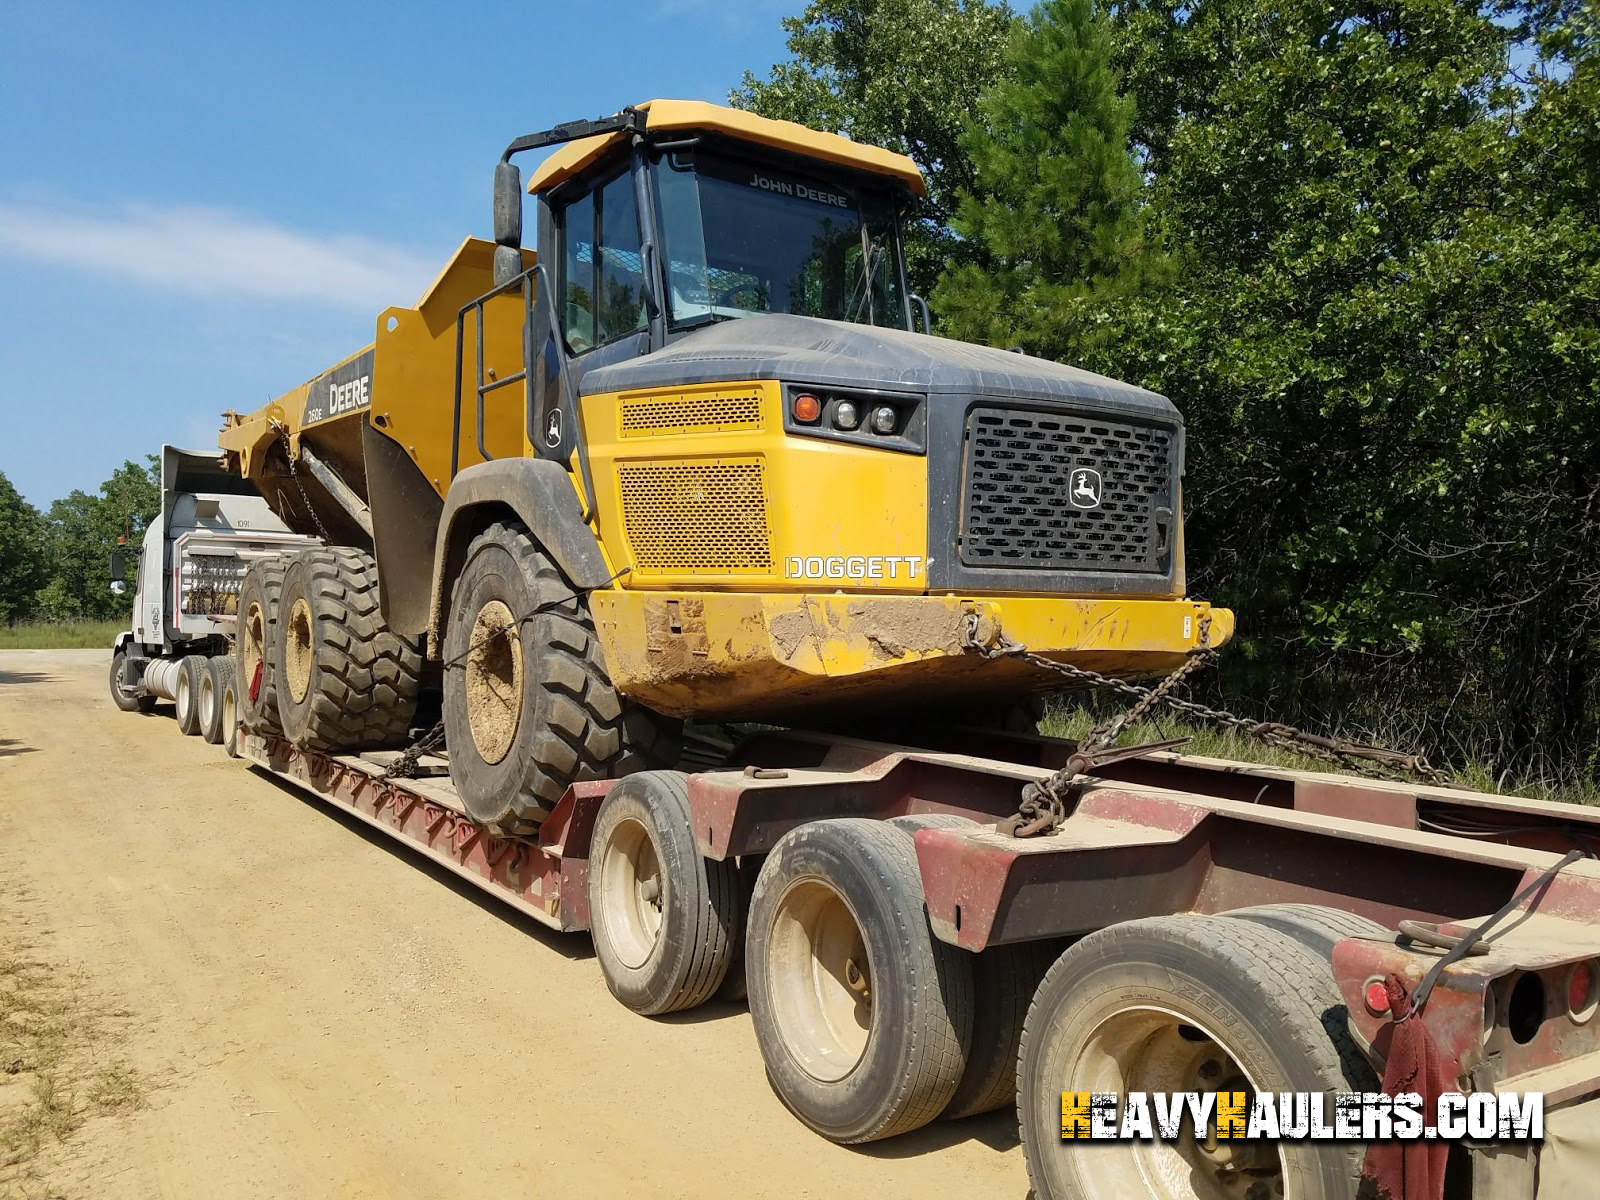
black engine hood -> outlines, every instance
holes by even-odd
[[[582,391],[587,394],[640,390],[687,384],[769,379],[839,388],[863,387],[928,393],[1070,402],[1178,423],[1182,420],[1169,400],[1145,389],[1055,362],[928,335],[792,315],[764,315],[725,321],[688,334],[656,353],[593,369],[582,377]]]

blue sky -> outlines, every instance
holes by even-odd
[[[803,8],[803,0],[617,0],[611,4],[453,2],[202,4],[13,0],[0,4],[0,405],[9,433],[0,443],[0,470],[39,508],[77,487],[92,491],[123,459],[139,459],[165,442],[212,446],[223,409],[251,410],[371,340],[376,313],[391,303],[412,303],[464,235],[487,235],[491,166],[511,137],[575,117],[596,116],[653,96],[722,100],[746,68],[762,73],[785,54],[779,18]]]

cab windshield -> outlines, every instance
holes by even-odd
[[[782,169],[698,152],[663,155],[655,172],[668,286],[668,316],[674,329],[755,314],[786,313],[881,326],[907,327],[891,197]]]

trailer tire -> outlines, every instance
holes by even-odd
[[[189,655],[180,661],[174,688],[176,717],[181,734],[191,736],[200,733],[200,723],[198,703],[200,678],[203,669],[200,665],[202,661],[201,656]]]
[[[787,832],[767,857],[752,897],[746,951],[750,1009],[769,1080],[780,1098],[806,1125],[837,1143],[863,1143],[910,1131],[935,1119],[948,1104],[961,1082],[972,1034],[973,1006],[971,967],[965,953],[936,939],[929,928],[912,837],[882,820],[847,818],[814,821]]]
[[[125,666],[127,656],[125,650],[117,650],[112,657],[109,678],[110,693],[114,703],[121,711],[148,713],[155,708],[156,698],[147,694],[141,695],[129,692],[123,682]]]
[[[221,703],[223,730],[222,743],[228,756],[232,758],[240,758],[238,746],[239,724],[238,684],[236,671],[230,670],[225,683]]]
[[[444,672],[443,711],[452,780],[472,820],[511,833],[529,833],[541,823],[574,782],[626,776],[645,769],[676,766],[680,750],[681,722],[664,719],[621,698],[610,682],[587,601],[520,524],[495,522],[471,542],[453,588],[443,647]]]
[[[1013,1105],[1017,1095],[1017,1072],[1023,1028],[1036,989],[1058,954],[1060,942],[1028,942],[991,946],[973,957],[974,1003],[973,1039],[960,1085],[940,1118],[954,1120],[986,1113]]]
[[[743,898],[736,863],[702,858],[691,827],[686,777],[679,772],[659,771],[636,774],[615,785],[602,803],[591,838],[588,880],[591,932],[602,973],[613,996],[635,1013],[657,1015],[692,1008],[712,997],[724,981],[734,954],[734,939],[741,928]]]
[[[283,555],[251,562],[241,582],[238,604],[238,620],[235,655],[240,717],[245,727],[254,734],[273,736],[283,732],[278,712],[274,672],[280,601],[287,561]]]
[[[279,720],[285,737],[299,748],[338,752],[392,748],[405,745],[416,710],[423,658],[417,643],[386,628],[379,606],[377,567],[371,556],[351,548],[321,547],[297,553],[285,573],[279,604],[274,669]]]
[[[1360,1143],[1295,1141],[1230,1143],[1234,1165],[1226,1167],[1189,1136],[1174,1142],[1122,1142],[1078,1150],[1062,1138],[1062,1093],[1066,1092],[1193,1091],[1331,1092],[1376,1090],[1375,1081],[1339,1014],[1343,1009],[1328,964],[1289,935],[1247,920],[1184,915],[1128,921],[1085,936],[1056,961],[1036,992],[1024,1029],[1018,1077],[1019,1121],[1029,1179],[1039,1200],[1178,1195],[1169,1188],[1156,1193],[1147,1180],[1215,1179],[1218,1171],[1247,1172],[1271,1194],[1321,1200],[1355,1195],[1365,1149]]]
[[[227,656],[214,656],[205,660],[205,665],[198,670],[198,691],[197,712],[201,736],[206,743],[216,745],[222,743],[224,731],[224,721],[222,709],[222,698],[225,685],[231,680],[234,668],[233,659]]]
[[[1334,907],[1297,903],[1283,903],[1254,906],[1219,914],[1228,918],[1249,921],[1284,933],[1330,963],[1334,944],[1346,938],[1367,938],[1393,941],[1397,933],[1372,920]]]

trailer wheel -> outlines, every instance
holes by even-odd
[[[239,705],[242,722],[250,732],[267,736],[281,734],[273,665],[281,594],[287,562],[282,555],[253,562],[246,570],[240,587],[235,655]]]
[[[221,714],[223,729],[223,745],[229,758],[240,758],[238,747],[239,719],[238,686],[236,671],[230,669],[225,682],[221,700]]]
[[[1253,906],[1220,914],[1233,919],[1247,920],[1286,934],[1326,961],[1330,961],[1334,944],[1346,938],[1361,938],[1393,941],[1396,933],[1377,922],[1353,913],[1331,907],[1297,903],[1284,903]]]
[[[209,744],[216,745],[223,741],[225,730],[222,700],[226,684],[231,681],[234,669],[233,658],[226,656],[212,656],[198,672],[198,713],[201,737]]]
[[[940,1117],[950,1121],[990,1112],[1013,1105],[1017,1095],[1017,1071],[1023,1028],[1035,991],[1057,955],[1060,942],[1029,942],[991,946],[973,957],[974,1002],[973,1041],[960,1085]]]
[[[125,650],[118,650],[113,655],[110,668],[109,683],[111,697],[116,706],[122,711],[148,713],[152,711],[156,703],[155,697],[147,695],[140,695],[130,691],[123,682],[127,655]]]
[[[734,937],[741,926],[743,898],[736,863],[701,857],[691,827],[685,775],[662,771],[637,774],[614,786],[601,806],[591,840],[588,883],[591,933],[604,978],[612,994],[629,1009],[648,1016],[693,1008],[710,998],[724,982],[734,951]]]
[[[180,662],[174,689],[177,722],[181,733],[192,736],[200,732],[200,721],[198,703],[200,679],[203,672],[201,656],[189,655]]]
[[[745,954],[751,1014],[770,1082],[781,1099],[808,1126],[837,1143],[861,1143],[904,1133],[932,1121],[948,1104],[960,1084],[972,1035],[973,1005],[971,967],[965,953],[937,940],[929,928],[911,835],[884,822],[850,818],[810,822],[787,833],[770,853],[754,888]]]
[[[279,608],[274,664],[277,703],[284,736],[301,748],[340,752],[404,746],[416,711],[422,664],[420,648],[412,641],[387,629],[379,609],[377,568],[371,556],[355,549],[324,547],[296,554],[285,573]]]
[[[1196,1200],[1256,1194],[1322,1200],[1355,1195],[1364,1147],[1358,1143],[1217,1141],[1187,1127],[1176,1141],[1130,1141],[1076,1147],[1062,1138],[1062,1092],[1331,1092],[1372,1090],[1376,1084],[1343,1023],[1331,1011],[1342,1007],[1327,964],[1287,934],[1247,921],[1218,917],[1174,916],[1126,922],[1086,936],[1060,957],[1040,985],[1025,1024],[1018,1078],[1020,1125],[1029,1177],[1038,1200],[1074,1200],[1104,1197]]]
[[[609,680],[587,601],[519,524],[494,523],[468,546],[464,565],[454,584],[443,649],[445,663],[443,711],[452,780],[472,820],[513,833],[535,829],[575,781],[622,777],[647,768],[676,766],[681,723],[661,718],[620,698]]]

